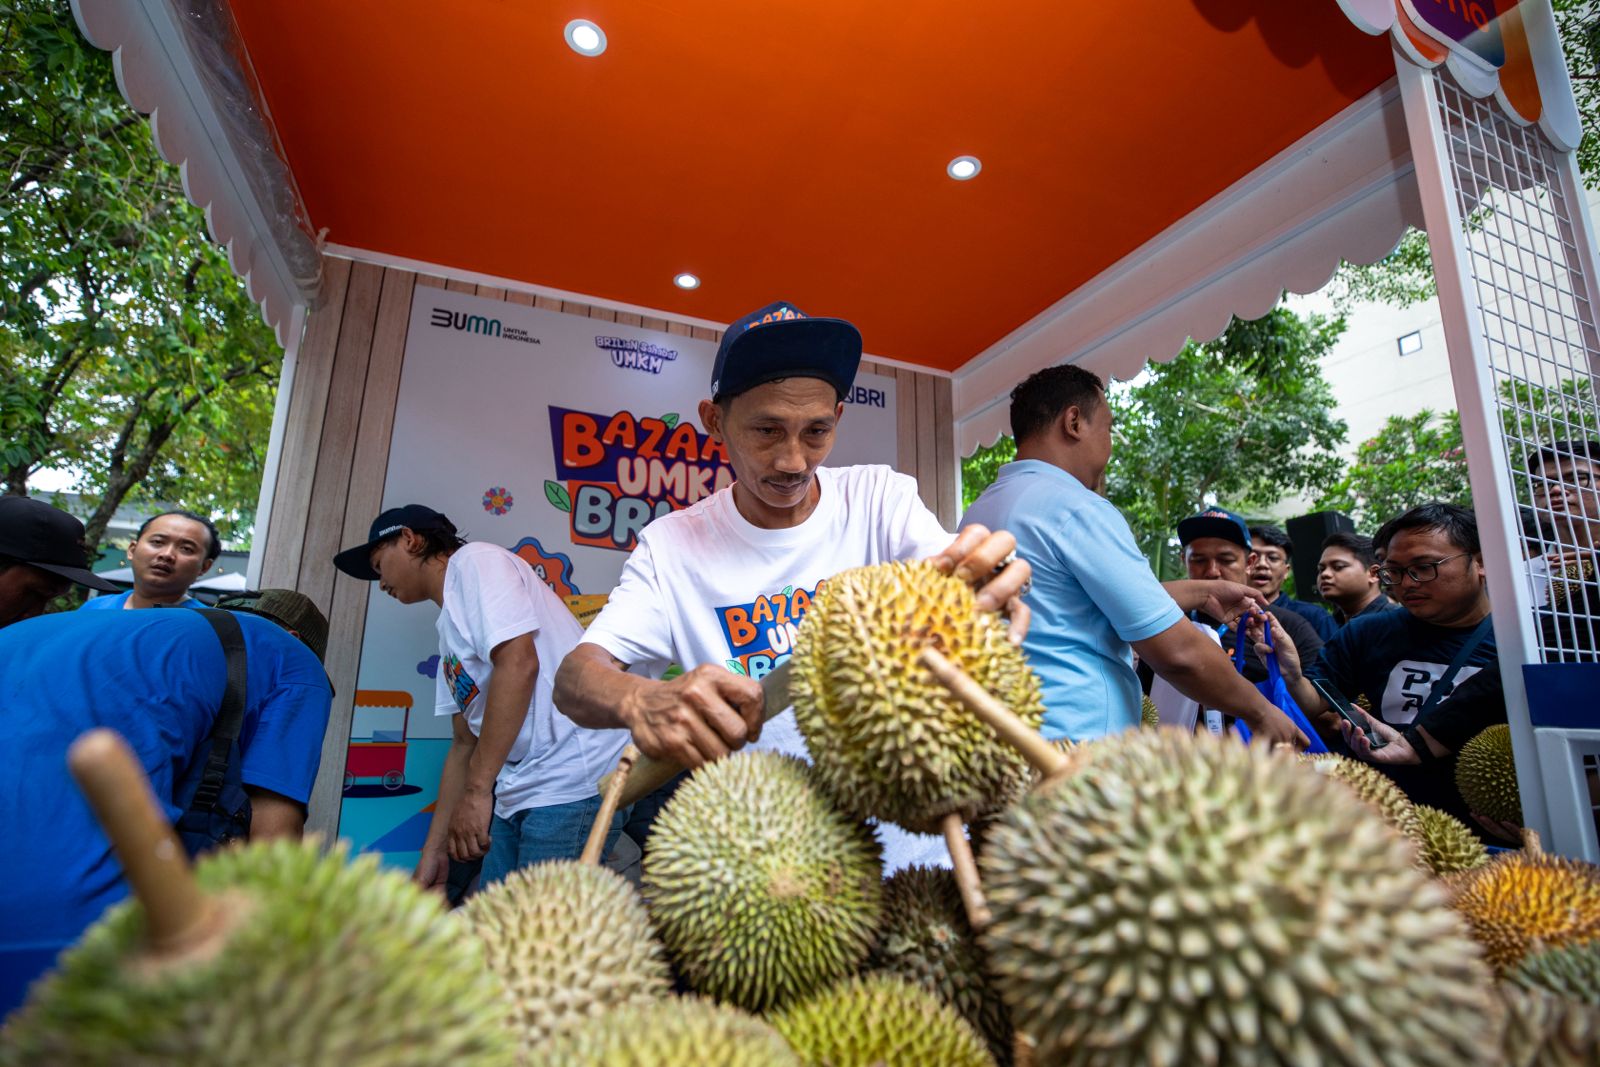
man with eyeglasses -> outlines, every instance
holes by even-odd
[[[1600,643],[1600,517],[1600,440],[1559,441],[1533,452],[1528,459],[1533,509],[1543,545],[1530,546],[1531,566],[1536,582],[1538,617],[1545,645],[1555,658],[1565,660],[1594,660]]]
[[[1272,624],[1283,676],[1298,704],[1329,737],[1342,737],[1353,755],[1378,765],[1416,802],[1445,809],[1472,823],[1454,783],[1455,751],[1486,725],[1506,718],[1498,684],[1488,693],[1476,692],[1472,714],[1463,714],[1460,702],[1447,700],[1457,688],[1496,663],[1496,651],[1475,516],[1470,509],[1433,502],[1413,509],[1382,526],[1373,542],[1383,561],[1378,572],[1380,584],[1402,609],[1355,617],[1328,642],[1304,676],[1293,642],[1275,620]],[[1311,682],[1314,677],[1350,699],[1365,695],[1373,710],[1372,721],[1385,746],[1374,751],[1362,735],[1345,726]],[[1260,622],[1251,623],[1251,637],[1260,640]]]

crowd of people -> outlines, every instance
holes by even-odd
[[[1470,509],[1434,502],[1392,518],[1371,537],[1337,533],[1322,543],[1316,592],[1332,609],[1284,593],[1295,548],[1283,532],[1214,506],[1176,524],[1187,579],[1158,582],[1123,516],[1100,494],[1113,447],[1113,413],[1100,379],[1072,364],[1044,369],[1013,390],[1010,416],[1018,454],[949,532],[922,502],[914,479],[883,466],[825,467],[862,352],[855,326],[774,303],[727,329],[699,415],[705,430],[726,447],[734,483],[645,527],[606,606],[586,631],[522,560],[497,545],[464,542],[448,517],[421,503],[384,510],[364,541],[337,554],[337,569],[405,603],[438,608],[437,713],[452,716],[452,737],[416,879],[459,900],[474,873],[486,885],[531,862],[577,856],[600,807],[595,785],[630,741],[644,753],[692,768],[747,746],[807,755],[790,711],[768,718],[759,676],[787,654],[806,606],[831,576],[852,566],[922,558],[976,587],[979,610],[998,613],[1042,681],[1046,736],[1082,742],[1138,727],[1147,694],[1165,727],[1240,732],[1253,744],[1335,750],[1379,766],[1415,799],[1470,817],[1452,786],[1452,754],[1487,724],[1505,719],[1478,526]],[[0,812],[22,872],[0,895],[0,1014],[84,927],[125,893],[114,856],[67,775],[64,751],[81,731],[108,725],[127,737],[186,845],[196,853],[239,839],[302,833],[333,697],[321,662],[329,624],[309,598],[289,590],[262,590],[207,609],[188,592],[222,548],[215,526],[200,514],[173,510],[146,521],[128,550],[134,588],[120,594],[90,570],[77,520],[35,499],[0,497]],[[1555,600],[1574,603],[1600,543],[1600,443],[1556,444],[1530,459],[1541,507],[1566,519],[1561,550],[1543,553],[1546,625],[1561,626]],[[622,869],[636,858],[677,779],[613,817],[606,861]],[[942,844],[880,826],[888,866],[940,860]],[[781,600],[784,609],[733,642],[727,612]],[[42,613],[72,582],[101,593],[75,612]],[[1353,721],[1339,712],[1347,697],[1366,705]]]

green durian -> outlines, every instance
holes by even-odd
[[[1010,1062],[1013,1034],[1007,1010],[989,973],[985,955],[970,924],[951,870],[913,866],[898,871],[884,883],[882,926],[878,942],[868,959],[869,969],[902,978],[928,991],[953,1008],[980,1033],[999,1063]]]
[[[0,1062],[58,1067],[232,1067],[237,1064],[339,1064],[345,1067],[430,1067],[446,1063],[463,1067],[497,1067],[517,1063],[515,1032],[505,1023],[505,989],[485,966],[480,946],[426,893],[400,872],[380,868],[375,853],[351,861],[343,844],[323,855],[317,842],[275,841],[221,850],[201,860],[195,872],[202,889],[216,898],[225,924],[206,949],[177,959],[155,960],[145,951],[143,906],[131,899],[114,907],[62,956],[57,971],[40,982],[0,1035]]]
[[[1508,976],[1508,981],[1528,989],[1541,989],[1567,999],[1600,1008],[1600,938],[1583,942],[1530,952]]]
[[[549,1043],[529,1050],[540,1067],[801,1067],[801,1060],[777,1031],[765,1021],[737,1009],[697,998],[688,997],[630,1004],[567,1029]]]
[[[644,905],[632,885],[608,868],[569,861],[541,863],[514,871],[502,881],[477,894],[456,915],[480,939],[489,968],[501,978],[511,1002],[510,1019],[530,1047],[538,1047],[556,1033],[629,1004],[655,1001],[671,994],[671,978]]]
[[[771,1017],[772,1024],[788,1041],[808,1067],[991,1067],[995,1063],[979,1035],[956,1011],[925,990],[895,977],[880,974],[853,978],[783,1009]]]
[[[643,862],[643,889],[660,937],[684,978],[700,993],[760,1012],[809,993],[858,969],[872,946],[881,912],[881,869],[879,844],[866,825],[839,812],[813,783],[804,762],[768,751],[737,754],[700,768],[673,795],[656,819]]]
[[[1486,728],[1464,745],[1458,754],[1455,775],[1458,790],[1471,812],[1519,826],[1523,824],[1519,790],[1513,757],[1510,727],[1503,723]]]
[[[1030,777],[1027,762],[931,676],[917,658],[924,647],[933,646],[1035,729],[1044,716],[1038,681],[996,614],[977,611],[971,586],[925,563],[896,562],[847,570],[830,579],[819,591],[800,629],[794,651],[792,690],[797,724],[806,737],[820,783],[849,815],[889,820],[917,833],[938,833],[944,816],[955,812],[967,824],[992,811]]]
[[[1038,1063],[1107,1067],[1290,1064],[1461,1067],[1486,1063],[1495,1035],[1490,975],[1464,924],[1448,905],[1444,887],[1414,866],[1414,846],[1346,787],[1299,767],[1291,758],[1209,735],[1136,730],[1096,742],[1070,774],[1028,797],[1000,818],[979,861],[993,922],[981,936],[1014,1025],[1037,1047]],[[1394,1004],[1427,1005],[1426,1011],[1395,1011]]]
[[[1478,837],[1461,821],[1441,810],[1426,806],[1416,806],[1414,810],[1413,837],[1417,841],[1422,861],[1433,874],[1442,876],[1473,869],[1488,861],[1487,849]]]
[[[1150,696],[1144,695],[1141,702],[1141,727],[1148,729],[1156,729],[1160,727],[1161,723],[1158,706]]]
[[[1414,836],[1416,831],[1416,814],[1412,802],[1392,779],[1370,765],[1341,755],[1329,753],[1302,757],[1303,762],[1316,772],[1340,782],[1372,807],[1397,829],[1409,836]]]
[[[1499,1064],[1505,1067],[1591,1067],[1600,1062],[1600,1010],[1588,1004],[1566,1000],[1548,992],[1503,984],[1500,989],[1504,1023],[1501,1036]]]

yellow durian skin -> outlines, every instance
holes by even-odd
[[[1406,835],[1414,835],[1416,816],[1413,804],[1403,791],[1389,777],[1370,765],[1341,755],[1330,753],[1304,757],[1304,762],[1313,770],[1340,782],[1373,807],[1392,825]]]
[[[732,1007],[697,998],[685,997],[647,1003],[633,1003],[565,1030],[552,1041],[529,1049],[529,1062],[544,1067],[801,1067],[802,1062],[781,1035],[762,1019]]]
[[[835,576],[819,592],[799,632],[793,658],[792,694],[798,724],[805,736],[822,785],[851,815],[889,820],[915,832],[938,833],[942,817],[953,812],[969,823],[991,811],[1028,781],[1029,770],[1022,757],[938,683],[917,660],[923,648],[933,646],[1035,729],[1043,720],[1039,684],[1019,648],[1008,641],[1004,622],[996,614],[977,611],[971,587],[923,562],[897,562],[852,569]]]
[[[881,911],[882,883],[879,845],[867,825],[838,811],[814,784],[804,762],[770,751],[739,753],[699,768],[675,793],[656,819],[644,857],[642,888],[659,935],[681,976],[699,993],[754,1011],[764,1011],[824,986],[858,969],[875,941]]]
[[[772,1017],[773,1026],[789,1041],[807,1067],[879,1067],[883,1065],[921,1067],[994,1067],[995,1062],[976,1031],[952,1008],[922,988],[895,977],[879,974],[852,978],[784,1009]]]
[[[317,841],[279,841],[223,849],[201,860],[195,873],[204,891],[221,896],[237,918],[219,949],[202,959],[152,969],[143,954],[143,909],[132,899],[115,906],[61,957],[57,972],[33,988],[29,1000],[0,1033],[0,1063],[84,1067],[229,1067],[239,1064],[337,1064],[352,1067],[508,1067],[516,1062],[517,1038],[505,1019],[505,990],[484,963],[479,943],[445,912],[438,896],[423,891],[400,871],[381,869],[375,853],[351,861],[345,844],[323,854]]]
[[[1576,860],[1540,853],[1506,853],[1453,881],[1455,909],[1463,915],[1485,951],[1486,958],[1499,974],[1512,970],[1534,949],[1578,944],[1600,937],[1600,867]]]
[[[454,914],[481,943],[488,964],[504,983],[509,997],[511,1021],[530,1047],[537,1047],[560,1031],[628,1004],[652,1002],[670,995],[671,979],[662,949],[655,939],[643,901],[630,883],[606,867],[559,860],[518,869],[496,884],[470,898],[468,904]]]
[[[1458,790],[1470,811],[1519,826],[1523,824],[1519,789],[1513,757],[1510,727],[1504,723],[1489,727],[1463,745],[1457,759],[1455,777]]]
[[[1096,742],[1070,775],[1025,798],[996,823],[979,863],[993,920],[981,939],[1016,1028],[1037,1047],[1037,1063],[1104,1067],[1290,1064],[1461,1067],[1491,1062],[1495,1032],[1490,974],[1442,885],[1414,866],[1415,846],[1342,785],[1309,773],[1291,758],[1209,735],[1137,730]],[[1427,1010],[1395,1011],[1394,1004],[1427,1005]]]

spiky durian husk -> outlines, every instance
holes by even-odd
[[[1455,774],[1457,786],[1470,811],[1519,826],[1523,824],[1520,797],[1512,751],[1510,728],[1505,724],[1497,724],[1484,730],[1463,746],[1458,755]]]
[[[781,1035],[765,1021],[732,1007],[689,996],[626,1006],[563,1031],[554,1041],[530,1051],[542,1067],[800,1067],[801,1061]]]
[[[1416,806],[1413,835],[1418,844],[1422,861],[1432,873],[1442,876],[1473,869],[1488,861],[1487,848],[1470,829],[1458,819],[1438,809],[1426,806]]]
[[[1569,1000],[1585,1003],[1600,1009],[1600,938],[1582,943],[1530,952],[1508,976],[1508,980],[1525,988],[1544,990]]]
[[[927,564],[899,562],[852,569],[831,578],[809,610],[795,644],[792,690],[798,724],[805,736],[822,785],[850,815],[889,820],[915,832],[935,833],[943,816],[956,811],[968,823],[990,811],[1027,779],[1028,767],[1020,755],[943,688],[917,660],[922,648],[932,645],[1035,728],[1044,715],[1037,680],[996,615],[977,611],[971,587]]]
[[[377,1065],[502,1065],[515,1063],[515,1032],[505,1024],[504,989],[485,966],[479,944],[401,872],[380,869],[376,854],[350,861],[343,844],[324,856],[316,842],[276,841],[220,851],[200,861],[196,874],[204,890],[220,896],[231,917],[228,935],[214,954],[153,966],[142,951],[143,909],[135,900],[116,905],[61,958],[57,972],[33,988],[31,998],[0,1035],[0,1061],[19,1064],[220,1067],[239,1063]]]
[[[1505,853],[1452,882],[1454,907],[1467,921],[1491,965],[1501,974],[1515,967],[1535,948],[1581,943],[1600,936],[1600,866],[1541,853]]]
[[[674,794],[655,821],[643,864],[643,889],[658,931],[684,978],[699,992],[760,1012],[812,991],[857,969],[872,946],[881,912],[880,848],[868,827],[836,810],[813,784],[804,762],[771,752],[741,753],[700,768]]]
[[[1541,990],[1530,990],[1503,984],[1500,991],[1504,1021],[1501,1040],[1501,1063],[1508,1067],[1591,1067],[1600,1062],[1600,1011],[1589,1005],[1566,1000]]]
[[[982,937],[1015,1026],[1038,1046],[1039,1063],[1100,1065],[1373,1064],[1451,1067],[1482,1063],[1494,1036],[1488,971],[1441,885],[1413,866],[1414,847],[1350,791],[1275,754],[1216,738],[1164,730],[1131,732],[1098,742],[1074,774],[1030,796],[1000,819],[980,862],[993,921]],[[1394,1003],[1429,1005],[1427,1011],[1393,1011]]]
[[[481,940],[489,967],[502,979],[511,1001],[511,1024],[525,1034],[528,1047],[537,1047],[557,1032],[627,1004],[661,999],[671,992],[671,980],[663,954],[655,940],[643,902],[628,881],[603,867],[561,860],[522,868],[470,900],[466,907],[455,913]]]
[[[906,980],[930,992],[960,1013],[984,1038],[998,1062],[1010,1062],[1013,1035],[1008,1012],[993,983],[983,951],[969,923],[952,871],[915,866],[901,869],[885,882],[883,920],[878,943],[868,958],[868,967]]]
[[[1141,708],[1141,727],[1148,729],[1154,729],[1159,728],[1161,724],[1159,710],[1157,706],[1150,696],[1146,695],[1142,697]]]
[[[808,1067],[924,1067],[993,1067],[994,1061],[978,1034],[955,1010],[924,989],[894,977],[880,974],[853,978],[785,1008],[771,1018],[772,1024],[790,1043]]]
[[[1401,789],[1387,776],[1370,765],[1336,754],[1319,754],[1303,757],[1304,762],[1314,770],[1345,785],[1376,810],[1394,827],[1410,837],[1416,833],[1416,816],[1413,804]]]

